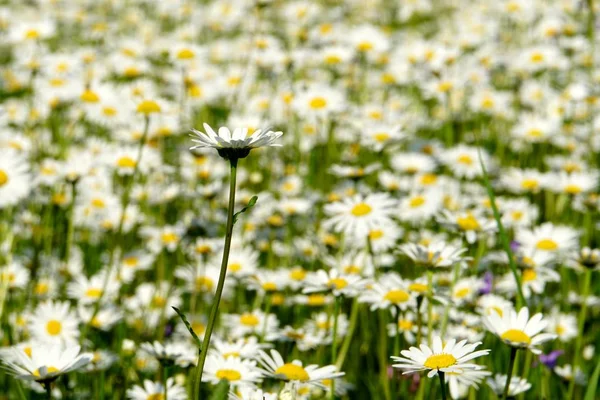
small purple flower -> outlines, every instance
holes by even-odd
[[[484,284],[480,290],[480,294],[488,294],[492,292],[493,284],[493,276],[492,272],[489,271],[485,273],[483,280]]]
[[[510,244],[510,248],[513,253],[517,252],[521,246],[521,244],[517,241],[512,240]]]
[[[539,356],[539,360],[545,365],[549,368],[552,369],[556,366],[558,357],[564,353],[564,351],[562,350],[555,350],[547,354],[542,354]]]

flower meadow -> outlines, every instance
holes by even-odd
[[[600,233],[600,90],[598,39],[600,5],[593,0],[213,0],[1,0],[0,5],[0,399],[264,400],[407,399],[598,399],[600,374]]]

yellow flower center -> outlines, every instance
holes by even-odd
[[[40,34],[39,33],[36,29],[30,29],[25,32],[25,38],[28,39],[35,39],[39,38]]]
[[[466,165],[471,165],[473,164],[473,160],[472,157],[466,154],[462,154],[457,158],[458,163]]]
[[[542,239],[536,244],[536,248],[540,250],[553,251],[557,249],[558,245],[554,240],[550,239]]]
[[[83,102],[90,103],[95,103],[99,101],[100,99],[98,95],[94,92],[90,90],[86,90],[81,94],[80,98]]]
[[[310,107],[314,109],[322,109],[327,106],[327,101],[325,98],[321,97],[316,97],[312,99],[311,99],[309,103]]]
[[[56,336],[60,334],[62,330],[62,325],[60,321],[54,319],[47,322],[46,329],[47,333],[52,336]]]
[[[521,187],[526,190],[535,190],[539,187],[539,183],[537,180],[529,178],[530,179],[524,179],[521,183]]]
[[[379,142],[384,142],[390,138],[390,135],[387,133],[381,132],[383,133],[377,133],[373,136],[376,141]]]
[[[241,324],[247,326],[251,326],[253,327],[258,325],[259,323],[259,318],[256,316],[250,313],[246,313],[241,315],[239,320]]]
[[[200,276],[195,279],[195,286],[197,291],[207,291],[211,290],[214,285],[214,283],[212,279],[208,277],[204,276]]]
[[[124,157],[119,158],[117,162],[117,166],[120,168],[134,168],[136,165],[136,161],[131,158],[132,157],[126,156],[122,156]]]
[[[535,63],[539,63],[543,61],[544,61],[545,58],[543,54],[539,52],[534,52],[531,56],[530,58],[531,62]]]
[[[472,214],[468,214],[467,216],[457,218],[457,223],[459,227],[463,230],[467,231],[472,230],[478,230],[480,226],[477,220]]]
[[[291,363],[287,363],[282,366],[276,369],[275,372],[276,375],[283,375],[287,380],[300,381],[307,381],[311,378],[303,367]]]
[[[341,62],[341,58],[338,55],[332,54],[325,56],[325,63],[330,65],[337,64]]]
[[[277,286],[276,283],[272,282],[267,282],[263,284],[262,287],[265,291],[275,291],[277,290]]]
[[[513,211],[511,214],[513,219],[517,221],[521,220],[524,214],[522,211]]]
[[[348,283],[345,279],[341,278],[334,278],[329,280],[328,285],[330,288],[339,290],[345,288],[348,284]]]
[[[357,47],[359,51],[365,52],[370,50],[373,48],[373,44],[372,42],[364,41],[362,42],[360,42]]]
[[[537,276],[535,270],[531,269],[525,269],[522,274],[522,278],[523,282],[529,282],[535,280]]]
[[[559,336],[560,335],[564,334],[565,330],[564,326],[563,326],[559,324],[559,325],[556,326],[556,332]]]
[[[137,257],[133,256],[131,256],[123,259],[123,263],[128,267],[135,267],[138,265],[138,261]]]
[[[163,308],[166,305],[167,299],[159,295],[155,296],[154,296],[151,302],[151,307],[155,309]]]
[[[6,185],[9,180],[8,174],[4,171],[5,170],[0,169],[0,187]]]
[[[398,323],[398,328],[401,330],[411,330],[413,326],[413,322],[409,320],[400,320]]]
[[[117,109],[114,107],[107,106],[102,109],[104,115],[110,117],[117,115]]]
[[[23,349],[24,353],[30,358],[32,357],[32,348],[28,346],[24,348]]]
[[[384,299],[389,301],[395,304],[403,303],[409,300],[410,296],[408,295],[410,294],[403,290],[390,290],[385,294]]]
[[[57,368],[53,366],[48,366],[46,369],[47,373],[46,375],[54,373],[59,372],[58,368]],[[39,369],[36,369],[32,374],[37,377],[41,377]]]
[[[195,55],[195,53],[191,50],[186,48],[181,50],[177,53],[177,58],[180,59],[193,59]]]
[[[194,332],[199,335],[203,333],[205,330],[205,325],[199,322],[195,322],[191,324],[191,326]]]
[[[410,199],[409,206],[412,208],[417,208],[423,205],[426,201],[424,197],[425,196],[417,196]]]
[[[233,272],[237,272],[241,270],[242,269],[242,265],[239,263],[232,263],[227,267]]]
[[[456,360],[454,356],[450,354],[446,354],[442,353],[443,354],[435,354],[428,357],[425,361],[423,365],[430,369],[434,369],[447,368],[451,366],[456,364]]]
[[[86,291],[85,296],[88,297],[94,298],[98,298],[100,297],[102,293],[102,289],[96,288],[90,288]]]
[[[428,286],[424,284],[420,283],[413,283],[409,285],[409,290],[420,293],[423,293],[427,291],[428,290]]]
[[[35,286],[34,291],[37,295],[43,295],[47,293],[49,289],[49,285],[48,284],[44,282],[40,282]]]
[[[520,330],[514,329],[510,329],[503,333],[501,336],[502,339],[508,341],[515,343],[524,344],[530,344],[531,340],[529,336],[522,331]]]
[[[306,271],[304,269],[300,268],[294,268],[290,273],[290,278],[297,281],[300,281],[304,279],[306,275]]]
[[[420,179],[420,183],[424,185],[429,185],[434,184],[437,180],[437,176],[434,174],[424,174]]]
[[[457,290],[455,293],[455,297],[460,299],[463,298],[468,295],[471,291],[469,288],[464,288]]]
[[[355,205],[351,211],[352,214],[357,217],[364,216],[370,213],[372,210],[371,206],[365,203],[360,203],[356,205]]]
[[[140,113],[148,115],[148,114],[157,113],[161,111],[161,107],[160,106],[157,102],[150,100],[143,100],[137,107],[137,112]]]
[[[221,380],[234,381],[240,380],[241,379],[241,375],[238,371],[229,369],[221,369],[223,370],[218,370],[215,374],[215,376]]]
[[[564,191],[568,194],[577,194],[582,192],[582,188],[578,185],[574,184],[568,184],[564,189]]]
[[[320,306],[324,304],[326,299],[324,295],[320,294],[313,294],[307,297],[307,304],[311,306]]]
[[[452,82],[447,81],[443,81],[438,84],[438,91],[444,93],[449,92],[453,87],[453,86]]]
[[[161,240],[166,244],[170,244],[175,243],[178,239],[178,235],[172,232],[166,232],[168,233],[163,233],[161,236]]]
[[[376,240],[381,238],[385,235],[384,234],[383,230],[371,230],[369,233],[369,239],[374,240]]]
[[[147,400],[164,400],[164,397],[162,393],[152,393],[154,394],[149,394],[146,399]]]
[[[527,132],[527,136],[534,138],[538,138],[542,136],[543,136],[543,131],[537,128],[532,128]]]

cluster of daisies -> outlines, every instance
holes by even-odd
[[[0,3],[0,390],[8,398],[73,398],[153,400],[202,399],[267,400],[438,398],[594,398],[598,380],[600,236],[596,222],[600,209],[600,102],[596,22],[600,9],[590,0],[415,0],[409,1],[155,0],[10,0]]]

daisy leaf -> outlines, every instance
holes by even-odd
[[[247,211],[253,207],[256,203],[258,199],[258,197],[257,196],[253,196],[249,201],[247,205],[239,211],[233,215],[233,222],[234,226],[237,221],[239,215],[246,212]]]
[[[195,342],[199,349],[202,347],[201,342],[197,335],[194,331],[191,325],[184,314],[179,310],[179,308],[172,306],[174,310],[179,316],[192,336],[193,336]]]

